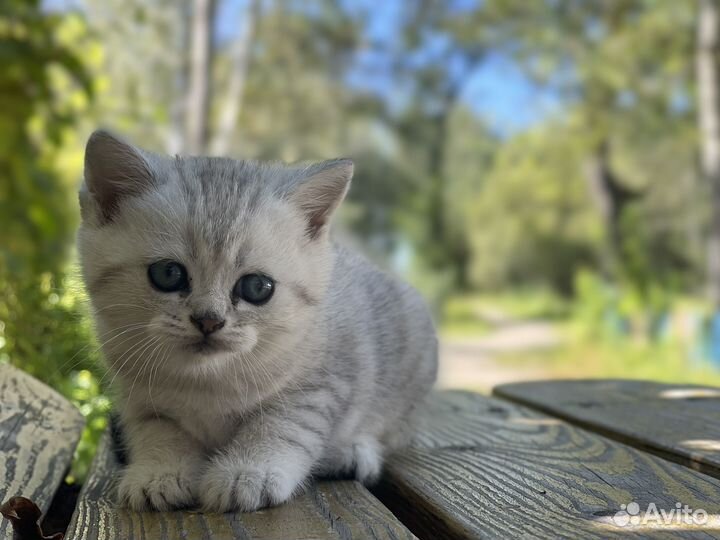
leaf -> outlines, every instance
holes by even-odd
[[[9,520],[17,536],[18,540],[62,540],[64,536],[62,532],[49,536],[44,535],[38,523],[42,513],[38,506],[28,498],[17,496],[11,498],[0,506],[0,512],[5,518]]]

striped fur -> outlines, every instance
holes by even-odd
[[[139,150],[105,132],[96,132],[87,145],[85,183],[80,193],[83,221],[77,238],[82,268],[95,313],[95,318],[129,446],[130,463],[119,483],[120,500],[134,509],[167,509],[198,505],[210,511],[251,510],[286,501],[313,475],[352,475],[366,483],[378,478],[384,457],[408,440],[410,414],[435,382],[438,344],[426,306],[415,291],[330,241],[327,222],[348,189],[353,166],[347,159],[300,167],[216,158],[167,158]],[[162,259],[176,260],[186,266],[192,283],[189,292],[159,293],[148,283],[147,265]],[[231,299],[232,286],[243,274],[262,272],[276,280],[275,295],[261,307]],[[212,352],[194,352],[199,333],[188,318],[195,312],[221,313],[227,324],[213,337],[219,346]]]

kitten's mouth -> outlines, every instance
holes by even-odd
[[[204,338],[191,343],[186,346],[190,351],[197,354],[206,355],[229,351],[230,349],[226,343],[213,339]]]

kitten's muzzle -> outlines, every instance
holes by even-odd
[[[207,336],[223,328],[225,324],[225,320],[214,314],[204,314],[202,315],[191,315],[190,319],[194,326],[198,328],[203,335]]]

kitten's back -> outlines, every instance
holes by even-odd
[[[425,395],[435,382],[437,370],[437,340],[432,320],[425,302],[416,290],[379,269],[359,255],[339,246],[335,246],[335,259],[332,279],[328,293],[328,344],[333,361],[346,358],[351,351],[355,351],[354,366],[343,367],[357,374],[360,406],[366,406],[374,412],[373,421],[386,425],[383,433],[377,433],[385,439],[388,431],[397,429],[395,421],[408,415],[420,397]]]

